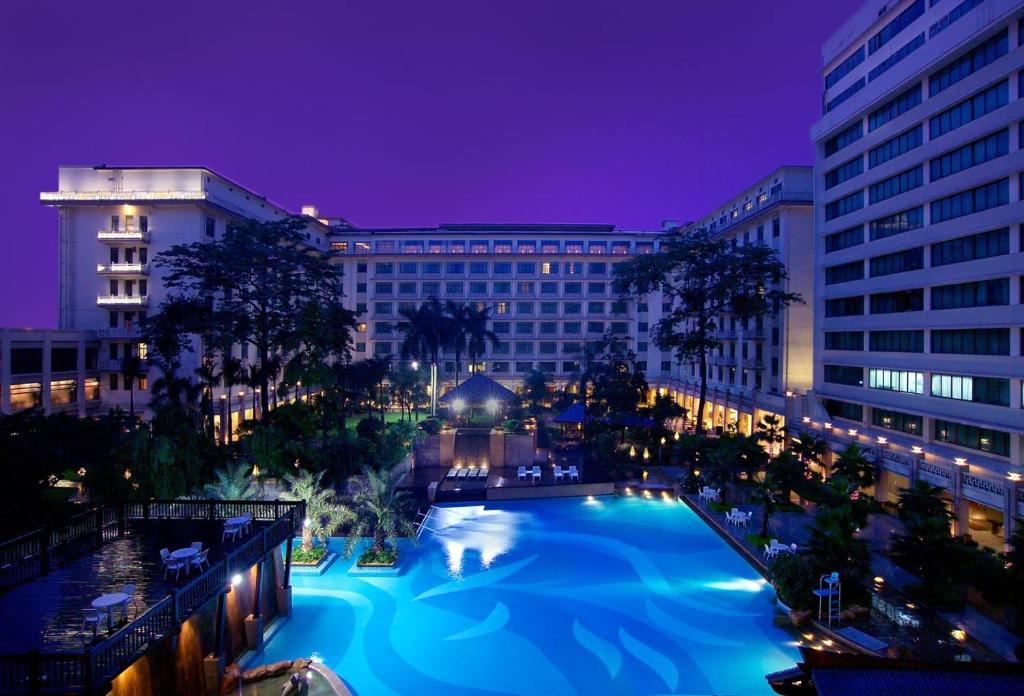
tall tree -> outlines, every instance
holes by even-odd
[[[461,359],[467,348],[468,332],[468,307],[465,303],[449,300],[444,303],[444,311],[447,318],[448,335],[445,347],[453,351],[455,372],[455,387],[460,383]]]
[[[431,415],[435,417],[438,395],[437,373],[440,352],[448,343],[450,328],[450,320],[439,301],[433,297],[414,309],[402,309],[401,314],[404,320],[399,325],[399,329],[404,335],[400,349],[401,358],[406,360],[411,357],[430,364],[431,409]]]
[[[488,328],[488,323],[491,319],[489,307],[479,308],[475,305],[471,304],[466,307],[464,319],[466,335],[466,347],[470,365],[475,365],[487,350],[488,345],[494,348],[500,347],[501,342],[497,334]]]
[[[340,272],[324,256],[310,249],[306,235],[307,220],[294,217],[275,221],[239,220],[229,226],[223,237],[210,242],[176,245],[158,255],[154,263],[165,271],[164,282],[173,293],[195,301],[212,297],[211,328],[224,341],[236,344],[249,343],[254,347],[259,371],[260,401],[264,414],[269,410],[270,368],[276,356],[295,346],[298,318],[309,303],[329,305],[339,302],[342,292]]]
[[[707,359],[711,352],[720,346],[719,332],[727,315],[742,325],[778,312],[793,302],[801,301],[799,295],[785,290],[787,274],[774,249],[761,245],[746,244],[734,247],[702,229],[687,233],[664,236],[658,253],[637,256],[615,268],[615,288],[624,296],[642,297],[658,291],[673,309],[655,325],[653,333],[656,344],[663,350],[673,350],[680,362],[697,362],[700,381],[700,392],[697,416],[697,432],[702,433],[708,381]]]
[[[523,381],[524,394],[530,404],[530,410],[535,414],[541,413],[542,408],[542,402],[548,395],[548,382],[545,373],[536,368],[526,375]]]
[[[843,477],[858,488],[865,488],[871,486],[876,478],[876,466],[867,460],[863,451],[856,442],[850,444],[840,452],[833,465],[833,473]]]

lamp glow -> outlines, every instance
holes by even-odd
[[[963,457],[955,457],[953,460],[956,465],[962,467],[968,465],[967,459]]]
[[[828,422],[826,422],[825,421],[824,426],[827,429],[831,429],[832,427],[832,423]]]
[[[498,410],[499,406],[497,399],[491,398],[486,401],[486,408],[488,412],[492,414],[496,414]]]
[[[917,454],[922,454],[923,452],[923,448],[915,445],[911,447],[911,449],[912,453]]]
[[[461,398],[453,399],[452,405],[452,409],[456,412],[461,412],[465,408],[466,404],[465,400]]]
[[[242,575],[237,573],[231,576],[230,582],[231,586],[235,587],[241,584],[242,580]]]

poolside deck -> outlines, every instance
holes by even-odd
[[[165,581],[159,553],[161,548],[175,549],[189,546],[193,541],[201,541],[210,551],[208,559],[212,565],[251,536],[247,535],[235,541],[221,542],[222,523],[215,520],[135,520],[126,522],[126,536],[105,542],[101,547],[45,574],[0,594],[0,654],[25,652],[29,650],[54,651],[80,649],[92,643],[92,631],[82,634],[82,610],[89,607],[92,600],[102,594],[119,591],[124,584],[136,585],[137,609],[129,605],[129,619],[133,618],[157,603],[188,579],[183,572],[179,583],[170,576]],[[107,631],[101,627],[98,638],[106,637]],[[253,530],[268,523],[257,522]]]

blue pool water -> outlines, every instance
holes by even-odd
[[[773,589],[689,509],[679,501],[630,497],[492,503],[434,508],[419,545],[404,552],[403,573],[396,577],[355,577],[347,573],[353,562],[340,559],[322,576],[293,576],[293,615],[264,648],[267,661],[319,654],[358,695],[607,694],[771,694],[763,675],[792,666],[799,655],[790,635],[773,626]]]

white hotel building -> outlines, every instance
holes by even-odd
[[[718,336],[721,348],[708,358],[708,390],[703,422],[708,430],[731,429],[750,435],[764,416],[770,414],[784,418],[792,404],[787,403],[786,392],[805,392],[811,388],[813,373],[812,353],[813,315],[813,173],[809,166],[785,166],[774,171],[703,218],[682,228],[681,234],[700,228],[734,245],[761,244],[773,248],[789,273],[786,290],[803,296],[805,303],[792,305],[775,316],[745,326],[732,317],[722,317]],[[670,391],[694,419],[699,406],[699,363],[673,364]]]
[[[823,409],[809,407],[803,427],[826,434],[835,450],[854,440],[871,449],[884,467],[878,497],[891,500],[914,479],[926,480],[947,490],[960,534],[969,532],[991,546],[1000,546],[1012,534],[1016,516],[1024,516],[1024,491],[1020,486],[1024,412],[1022,402],[1024,308],[1022,304],[1024,145],[1024,5],[1018,0],[870,0],[823,46],[823,116],[812,129],[815,146],[816,311],[814,396]]]
[[[661,231],[623,231],[609,225],[538,225],[452,224],[431,228],[395,229],[359,229],[340,219],[320,219],[314,206],[304,207],[309,245],[326,253],[343,269],[344,305],[360,313],[353,359],[390,355],[399,360],[401,333],[397,328],[401,308],[417,306],[431,296],[492,307],[492,328],[502,345],[489,348],[474,367],[513,387],[534,367],[548,373],[556,383],[565,383],[576,370],[583,346],[610,331],[625,340],[654,384],[671,369],[671,355],[658,350],[649,339],[649,330],[664,311],[657,293],[644,302],[620,301],[612,289],[612,266],[634,255],[654,252]],[[41,193],[41,202],[57,209],[59,221],[60,332],[7,331],[0,334],[0,413],[10,413],[36,406],[85,414],[117,406],[127,409],[132,398],[141,412],[148,402],[148,380],[143,378],[130,394],[121,371],[126,354],[146,355],[139,324],[167,298],[159,270],[149,262],[175,244],[208,241],[221,236],[232,219],[276,219],[290,214],[281,207],[206,168],[114,167],[61,167],[56,191]],[[234,412],[244,403],[244,418],[253,418],[254,398],[249,388],[235,386],[228,400],[220,390],[213,398]],[[193,353],[184,353],[180,374],[192,375],[201,354],[197,344]],[[441,385],[454,379],[454,356],[446,352],[440,367]],[[243,345],[235,348],[243,362],[253,354]],[[469,374],[468,357],[463,354],[463,374]]]

